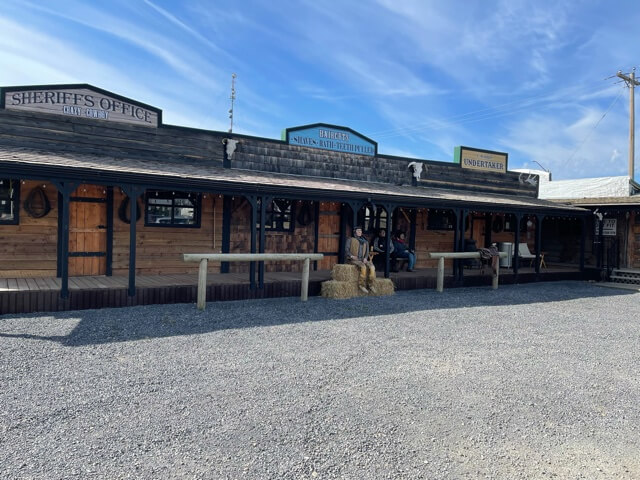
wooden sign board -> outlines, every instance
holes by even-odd
[[[109,122],[116,122],[157,128],[160,121],[160,110],[87,85],[81,86],[66,86],[22,87],[12,87],[2,89],[3,93],[2,103],[5,109],[12,110],[61,115],[72,117],[94,119]]]
[[[477,149],[468,147],[461,146],[454,149],[454,162],[460,164],[461,168],[475,170],[503,173],[507,173],[507,168],[508,154],[506,153]]]

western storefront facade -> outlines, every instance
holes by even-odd
[[[586,209],[539,200],[537,177],[508,171],[508,155],[469,147],[457,148],[453,163],[379,155],[376,142],[349,128],[319,123],[286,129],[280,140],[165,125],[159,109],[89,85],[3,87],[0,99],[0,305],[2,313],[194,300],[197,266],[181,261],[184,253],[306,252],[323,253],[325,258],[315,264],[310,293],[316,293],[334,264],[344,259],[343,245],[354,224],[362,224],[369,238],[380,228],[405,231],[418,256],[417,273],[392,275],[390,258],[384,258],[380,274],[393,277],[398,288],[425,288],[435,282],[435,262],[428,259],[428,252],[461,250],[498,243],[511,244],[514,253],[524,243],[537,259],[524,261],[514,254],[511,273],[501,278],[506,282],[587,278],[591,273],[584,265],[584,235],[591,214]],[[298,294],[290,273],[300,268],[297,263],[211,264],[210,300]],[[460,262],[447,264],[449,285],[478,285],[490,281]],[[577,246],[577,255],[560,259],[544,249],[556,240],[561,229],[563,240]]]

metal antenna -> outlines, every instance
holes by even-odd
[[[235,80],[237,76],[235,73],[232,73],[231,92],[231,97],[230,95],[231,103],[231,109],[230,107],[229,112],[230,124],[229,133],[232,133],[233,127],[233,121],[234,101],[236,97],[235,94]]]

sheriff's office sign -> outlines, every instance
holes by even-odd
[[[159,110],[127,99],[88,88],[58,88],[54,87],[16,89],[12,88],[4,89],[3,105],[7,110],[26,111],[100,120],[108,122],[115,122],[152,127],[157,127],[159,122]]]

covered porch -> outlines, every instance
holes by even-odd
[[[136,275],[136,292],[134,296],[129,295],[129,278],[125,276],[85,276],[69,278],[69,294],[67,298],[61,298],[62,279],[54,277],[26,278],[0,278],[0,310],[2,314],[76,310],[96,308],[175,303],[195,303],[197,295],[197,274]],[[227,301],[259,298],[296,297],[300,295],[300,274],[296,272],[265,272],[263,289],[252,288],[248,273],[209,273],[207,280],[207,301]],[[578,265],[549,264],[538,273],[532,267],[520,267],[517,274],[512,269],[500,268],[500,284],[525,283],[540,281],[579,280],[589,278],[589,271],[581,272]],[[389,274],[398,290],[435,289],[437,268],[420,268],[412,272],[401,271]],[[489,269],[464,269],[462,281],[457,280],[452,267],[445,270],[445,288],[465,286],[488,286],[492,283]],[[310,271],[309,296],[319,296],[322,281],[330,280],[330,270]],[[384,276],[384,272],[378,272],[378,276]]]

